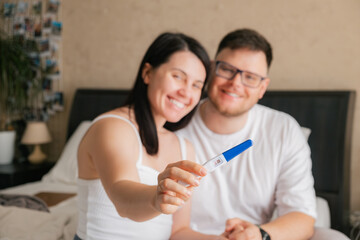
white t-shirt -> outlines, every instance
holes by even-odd
[[[316,205],[313,176],[311,170],[312,164],[310,156],[310,149],[298,123],[290,115],[256,104],[249,112],[247,123],[242,130],[231,134],[217,134],[208,129],[202,120],[198,110],[189,125],[185,128],[178,131],[179,135],[189,139],[194,145],[197,156],[197,161],[201,164],[232,147],[248,139],[253,140],[253,146],[229,162],[202,179],[200,186],[193,192],[192,201],[191,225],[194,230],[210,234],[221,234],[225,228],[225,223],[227,219],[236,217],[257,224],[261,224],[269,221],[276,206],[280,216],[297,210],[316,218]]]

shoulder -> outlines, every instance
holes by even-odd
[[[273,123],[278,125],[289,124],[293,125],[294,124],[298,124],[295,118],[293,117],[289,114],[285,112],[281,111],[271,108],[258,104],[256,104],[252,109],[252,111],[251,111],[255,118],[260,119],[262,122],[267,123]]]
[[[113,144],[118,144],[124,140],[130,143],[137,141],[137,127],[135,123],[131,121],[130,117],[126,114],[117,110],[114,110],[101,115],[96,118],[93,123],[84,137],[84,140],[90,142],[102,145],[105,144],[110,147]]]
[[[252,109],[252,111],[256,114],[267,116],[267,115],[272,117],[277,116],[275,117],[290,118],[288,117],[292,118],[289,114],[282,111],[277,110],[260,104],[256,104]]]
[[[82,165],[82,176],[88,178],[100,177],[102,180],[106,179],[107,183],[112,182],[120,177],[124,177],[128,179],[138,179],[133,177],[136,176],[136,171],[135,164],[140,155],[141,146],[139,146],[138,133],[135,126],[126,115],[119,114],[117,111],[111,111],[96,118],[81,142],[78,149],[78,158],[79,166]]]
[[[304,135],[302,128],[295,118],[290,115],[290,114],[277,110],[258,104],[253,107],[251,115],[252,121],[252,127],[261,128],[261,134],[265,135],[269,135],[274,137],[277,136],[286,139],[301,139],[301,136]]]
[[[116,131],[119,129],[117,127],[128,129],[137,128],[136,122],[133,116],[132,111],[125,107],[121,108],[119,108],[102,114],[95,118],[93,122],[93,126],[95,127],[102,128],[106,128],[104,129],[115,127],[113,130]]]

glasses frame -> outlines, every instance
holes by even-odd
[[[251,72],[239,69],[232,65],[226,62],[218,60],[218,61],[214,62],[216,63],[215,72],[215,74],[220,77],[224,78],[228,80],[230,80],[234,79],[235,76],[239,73],[241,77],[241,83],[245,86],[249,87],[250,88],[256,88],[260,86],[261,82],[262,81],[266,79],[268,77],[264,77],[258,74]],[[219,64],[224,64],[229,66],[233,68],[234,68],[235,72],[231,78],[228,78],[224,76],[219,74],[218,72]],[[244,82],[243,73],[249,73],[254,75],[261,78],[257,86],[250,86],[245,83]]]

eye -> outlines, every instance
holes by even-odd
[[[177,79],[181,79],[181,76],[178,74],[173,74],[173,77]]]
[[[181,80],[181,76],[179,75],[174,75],[174,79],[175,78],[179,80]]]
[[[186,77],[184,73],[180,71],[175,70],[171,72],[173,78],[179,80],[185,80]]]
[[[255,75],[250,73],[244,72],[245,79],[249,81],[256,81],[258,78],[259,77]]]
[[[224,66],[220,66],[220,70],[225,72],[233,74],[235,71],[233,68],[226,66],[222,65]]]
[[[194,88],[198,89],[202,89],[204,84],[203,82],[199,81],[198,81],[194,83],[193,86]]]

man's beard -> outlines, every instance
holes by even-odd
[[[246,110],[238,108],[233,109],[223,108],[220,103],[217,102],[212,100],[212,99],[209,95],[208,98],[210,103],[222,116],[231,118],[232,117],[237,117],[242,115],[246,112],[247,112]]]

